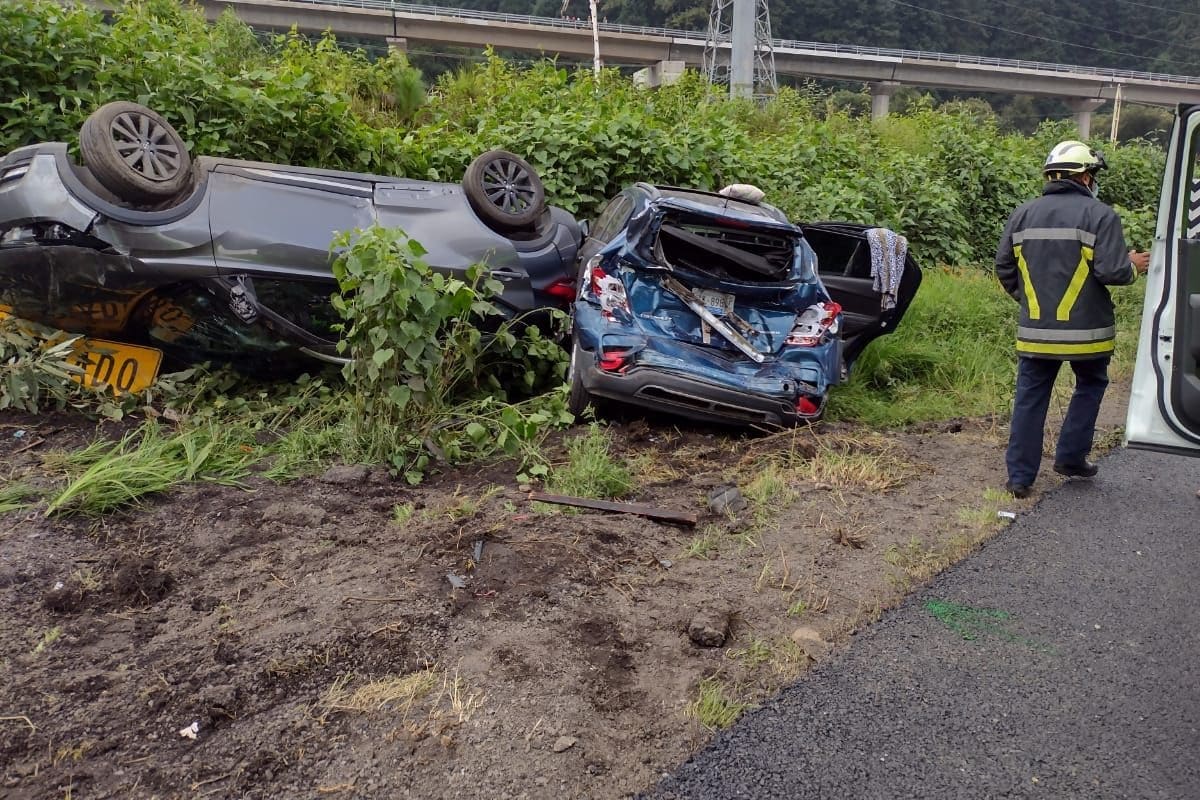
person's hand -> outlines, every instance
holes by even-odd
[[[1129,259],[1133,266],[1137,274],[1146,274],[1149,265],[1150,257],[1149,252],[1129,251]]]

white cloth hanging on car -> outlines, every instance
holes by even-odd
[[[873,228],[865,231],[870,250],[873,290],[881,294],[881,310],[888,311],[897,305],[897,292],[904,272],[908,246],[907,238],[886,228]]]

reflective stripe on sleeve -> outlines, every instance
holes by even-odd
[[[1013,249],[1017,262],[1018,268],[1023,281],[1025,297],[1027,301],[1030,319],[1035,320],[1040,319],[1040,307],[1023,253],[1023,248],[1018,243]]]
[[[1082,246],[1080,260],[1064,295],[1057,309],[1056,320],[1063,322],[1069,321],[1071,312],[1090,273],[1091,264],[1094,259],[1094,249],[1087,246]]]

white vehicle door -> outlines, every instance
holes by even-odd
[[[1140,338],[1126,428],[1127,446],[1196,456],[1200,454],[1200,105],[1179,108],[1171,137],[1148,277]]]

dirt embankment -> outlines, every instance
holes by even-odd
[[[195,486],[98,521],[44,518],[39,509],[0,515],[0,798],[347,797],[621,797],[648,787],[712,735],[702,723],[766,695],[804,670],[920,579],[995,530],[995,511],[1030,505],[1000,498],[1003,429],[987,421],[932,424],[887,436],[839,425],[763,439],[637,422],[611,428],[615,449],[636,466],[639,502],[701,513],[695,528],[600,512],[560,513],[525,502],[506,465],[459,471],[413,489],[376,470],[345,468],[283,486],[252,480],[247,489]],[[91,433],[77,420],[9,417],[0,431],[0,475],[39,475],[40,453],[80,445]],[[748,507],[717,515],[707,506],[715,488],[738,486]],[[47,440],[33,449],[12,436],[21,429]],[[1119,399],[1105,415],[1106,429],[1123,422]]]

